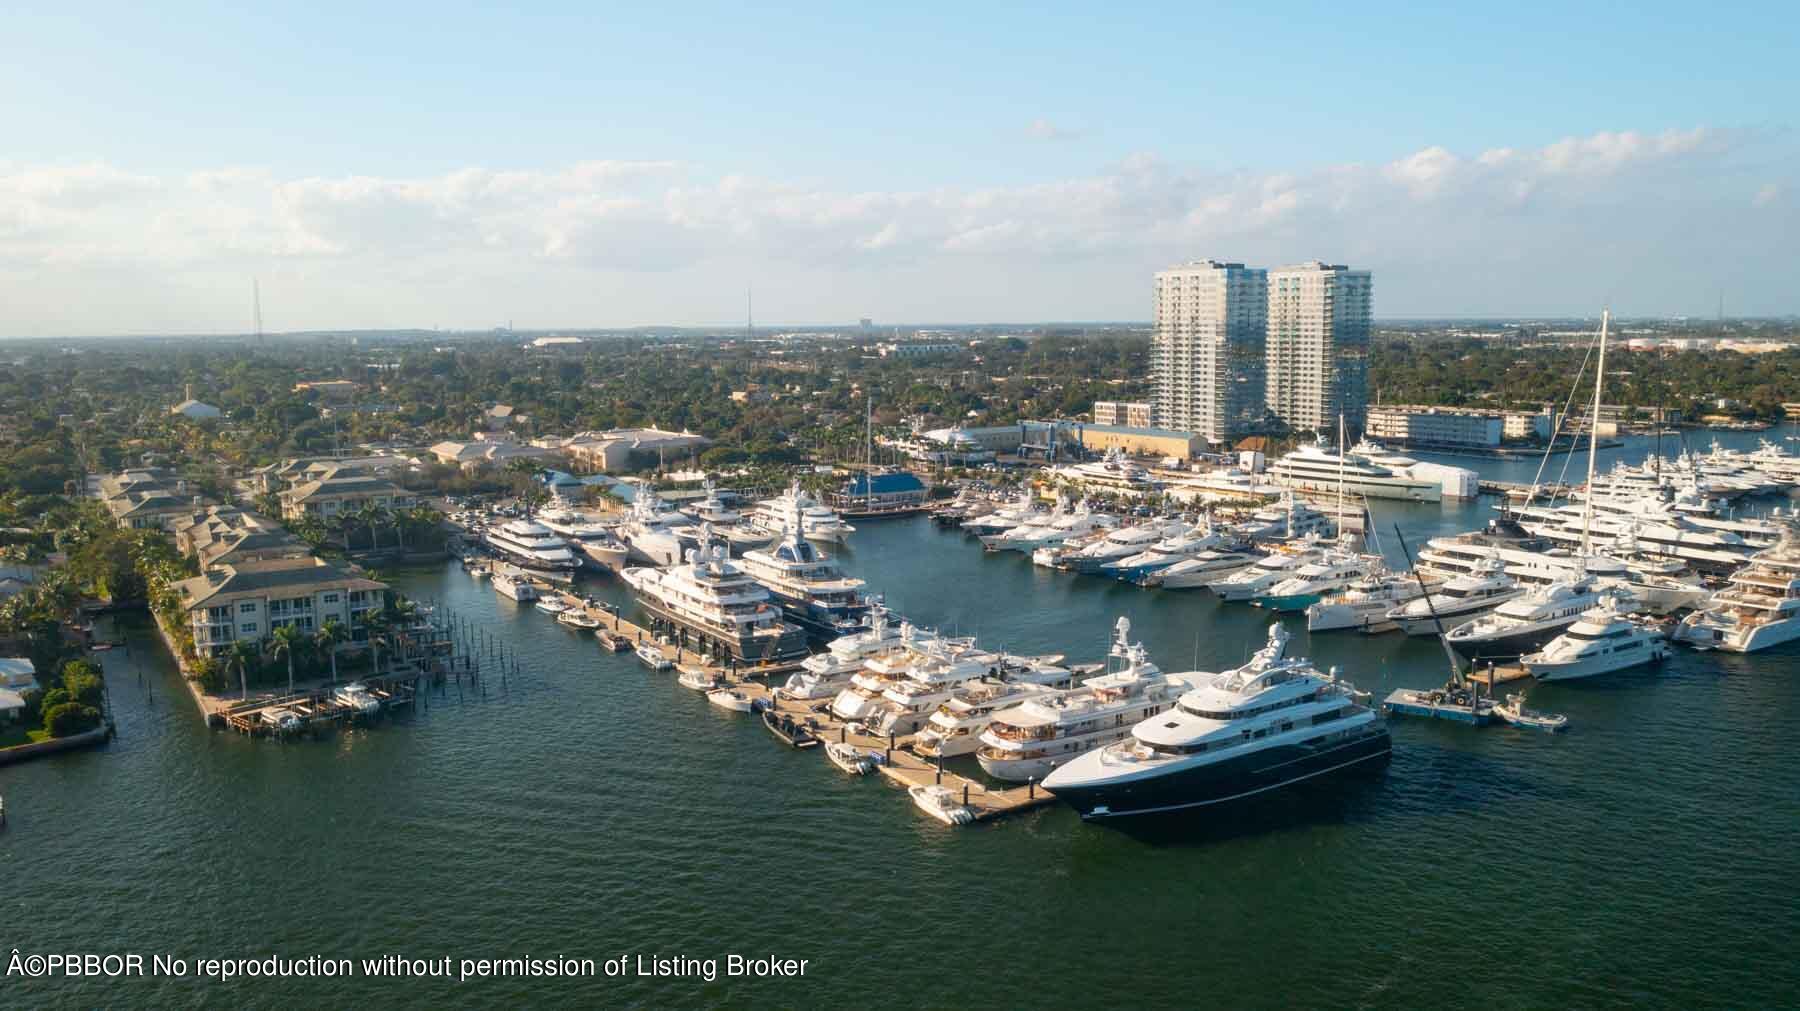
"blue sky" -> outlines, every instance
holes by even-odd
[[[1791,6],[1643,5],[1603,12],[1544,4],[1431,11],[1413,5],[865,6],[535,6],[528,12],[411,4],[269,8],[180,4],[15,5],[7,14],[8,58],[0,63],[0,334],[239,328],[248,276],[263,276],[271,326],[596,325],[730,320],[749,280],[771,320],[1105,319],[1148,315],[1147,271],[1181,257],[1350,260],[1376,269],[1381,314],[1572,313],[1612,298],[1624,313],[1706,312],[1724,287],[1729,308],[1768,313],[1799,310],[1780,260],[1796,221],[1793,46],[1800,20]],[[1585,287],[1545,274],[1599,270]]]

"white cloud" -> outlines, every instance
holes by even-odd
[[[445,312],[444,323],[503,319],[522,300],[555,306],[592,324],[715,318],[693,304],[695,284],[732,288],[752,274],[774,292],[791,279],[790,319],[914,313],[940,304],[929,290],[900,291],[882,280],[902,271],[912,285],[941,287],[946,304],[990,308],[993,318],[1142,317],[1143,277],[1167,260],[1207,254],[1267,263],[1319,256],[1371,265],[1384,271],[1383,300],[1406,293],[1394,281],[1420,275],[1419,305],[1385,303],[1395,311],[1530,311],[1514,294],[1532,290],[1523,276],[1508,282],[1506,299],[1487,298],[1493,251],[1502,247],[1521,271],[1540,270],[1601,235],[1646,237],[1634,256],[1682,259],[1695,235],[1656,233],[1683,207],[1744,198],[1714,193],[1742,136],[1701,129],[1654,134],[1613,132],[1568,138],[1539,148],[1495,147],[1467,156],[1433,145],[1375,166],[1340,164],[1296,172],[1206,173],[1139,152],[1095,174],[1022,185],[869,190],[810,186],[738,173],[710,175],[674,161],[588,161],[546,172],[472,167],[422,179],[367,176],[285,178],[263,167],[226,166],[163,179],[104,164],[0,167],[0,334],[59,326],[79,311],[83,330],[132,329],[144,304],[167,308],[168,291],[199,292],[194,327],[218,317],[207,301],[212,289],[235,289],[250,273],[293,282],[293,327],[389,324],[389,312]],[[1781,204],[1782,182],[1749,183],[1756,208]],[[49,311],[41,303],[94,290],[103,271],[107,293]],[[1444,283],[1461,264],[1485,282]],[[950,298],[962,286],[985,293],[973,301]],[[911,311],[867,304],[904,298]],[[1694,225],[1726,234],[1733,223]]]
[[[1081,131],[1063,127],[1045,118],[1038,118],[1028,124],[1025,131],[1028,137],[1036,140],[1047,141],[1059,141],[1072,140],[1081,136]]]

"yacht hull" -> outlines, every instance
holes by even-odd
[[[1221,762],[1187,766],[1160,774],[1089,785],[1061,784],[1050,787],[1057,797],[1073,806],[1083,818],[1089,820],[1175,812],[1221,804],[1355,768],[1377,765],[1391,754],[1390,736],[1385,725],[1376,722],[1368,733],[1318,749],[1297,745],[1281,745]]]
[[[1527,627],[1473,640],[1447,636],[1451,648],[1460,656],[1469,661],[1511,660],[1540,649],[1568,629],[1581,615],[1577,614],[1552,622],[1534,623]]]
[[[1262,596],[1254,599],[1253,603],[1257,606],[1277,612],[1287,612],[1304,611],[1323,597],[1323,592],[1309,592],[1293,594]]]
[[[653,596],[639,592],[635,597],[643,609],[661,621],[675,628],[684,648],[706,652],[743,664],[784,664],[804,658],[808,653],[804,634],[791,625],[784,627],[780,635],[742,636],[709,626],[668,608]]]
[[[1622,660],[1618,654],[1587,657],[1571,662],[1553,662],[1535,661],[1527,658],[1521,662],[1533,678],[1541,682],[1567,681],[1589,678],[1649,665],[1666,659],[1667,647],[1658,642],[1647,651],[1638,651],[1637,655]]]

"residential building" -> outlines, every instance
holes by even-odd
[[[238,640],[261,642],[277,628],[290,624],[309,634],[334,618],[345,626],[354,642],[368,640],[363,615],[382,604],[386,584],[347,572],[313,557],[293,559],[274,559],[219,566],[201,575],[176,584],[198,653],[219,656]]]
[[[537,461],[552,460],[560,455],[557,450],[496,439],[479,439],[470,441],[446,441],[430,446],[429,451],[439,462],[455,465],[466,471],[473,471],[489,466],[502,466],[516,459],[529,459]]]
[[[1265,400],[1265,325],[1269,305],[1267,271],[1238,264],[1199,259],[1155,274],[1151,370],[1155,387],[1150,418],[1141,425],[1127,417],[1127,425],[1193,432],[1212,444],[1227,443],[1260,426]]]
[[[560,449],[574,462],[591,469],[606,472],[625,470],[655,462],[660,464],[694,455],[711,444],[710,440],[691,431],[673,432],[651,427],[580,433],[560,441]]]
[[[418,501],[414,494],[388,480],[361,468],[351,467],[335,467],[312,480],[301,483],[279,494],[284,517],[293,520],[309,515],[327,518],[373,506],[385,509],[409,509]]]
[[[1506,411],[1503,417],[1503,439],[1510,440],[1548,441],[1557,428],[1558,412],[1548,407],[1536,412],[1524,411]]]
[[[34,663],[28,658],[22,657],[0,657],[0,721],[17,721],[21,716],[26,705],[25,695],[39,691]]]
[[[295,485],[315,480],[338,468],[352,467],[392,479],[396,475],[414,467],[414,460],[405,456],[390,454],[376,454],[356,457],[311,457],[291,458],[280,463],[268,465],[253,472],[250,480],[264,492],[278,492]]]
[[[1370,272],[1316,261],[1269,270],[1267,276],[1266,383],[1268,409],[1294,431],[1325,431],[1335,429],[1340,415],[1352,430],[1363,429],[1367,404],[1367,374],[1372,314],[1372,278]]]
[[[162,468],[140,468],[102,477],[98,483],[98,499],[120,526],[135,529],[171,529],[174,522],[191,514],[206,503],[185,480]]]
[[[1370,438],[1402,445],[1490,448],[1500,446],[1504,433],[1504,414],[1498,411],[1472,410],[1430,406],[1402,406],[1384,405],[1367,408],[1365,432]]]
[[[174,522],[172,527],[177,547],[183,552],[196,558],[203,570],[217,566],[279,558],[303,557],[311,554],[309,546],[277,523],[254,512],[231,506],[209,506]]]
[[[1092,419],[1095,424],[1148,428],[1152,423],[1152,405],[1147,402],[1131,402],[1095,401],[1092,410]]]

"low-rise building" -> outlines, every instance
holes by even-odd
[[[158,468],[140,468],[102,477],[98,484],[98,498],[111,516],[123,527],[134,529],[170,529],[177,520],[190,515],[206,503],[183,479],[166,470]]]
[[[222,417],[223,412],[217,407],[192,399],[187,399],[171,408],[169,413],[181,415],[191,420],[208,420]]]
[[[910,358],[949,354],[964,350],[962,345],[938,342],[895,342],[878,345],[877,352],[882,358]]]
[[[1151,404],[1144,402],[1096,401],[1092,409],[1092,419],[1094,424],[1143,428],[1151,427]]]
[[[352,467],[391,479],[414,466],[414,460],[406,456],[384,453],[352,457],[306,457],[292,458],[257,469],[252,474],[250,481],[263,492],[276,492],[317,479],[339,468]]]
[[[453,465],[470,472],[491,466],[502,466],[516,459],[528,459],[536,461],[550,461],[560,456],[559,450],[498,439],[478,439],[469,441],[445,441],[431,446],[429,451],[439,462]]]
[[[334,379],[332,380],[318,380],[297,382],[294,386],[294,391],[300,393],[313,392],[326,399],[335,400],[348,400],[360,390],[359,384],[348,380]]]
[[[26,705],[26,695],[40,690],[33,661],[24,657],[0,657],[0,721],[16,721],[20,719]]]
[[[173,531],[177,547],[197,560],[203,570],[219,566],[271,559],[303,557],[311,554],[310,547],[279,524],[257,513],[231,506],[210,506],[174,522]]]
[[[284,518],[295,519],[309,515],[327,518],[373,506],[385,509],[407,509],[416,504],[417,496],[387,479],[360,468],[338,466],[312,480],[298,484],[280,494]]]
[[[919,509],[928,498],[928,488],[916,475],[905,471],[875,474],[859,473],[839,492],[828,497],[829,504],[839,512],[866,513],[897,513]]]
[[[560,442],[560,448],[573,462],[591,469],[607,472],[625,470],[651,461],[664,462],[680,459],[698,453],[712,443],[704,437],[685,430],[679,433],[651,427],[580,433]]]
[[[1128,455],[1156,457],[1173,457],[1186,461],[1205,451],[1205,443],[1202,437],[1193,433],[1145,427],[1088,424],[1074,426],[1069,434],[1073,436],[1073,441],[1090,454],[1099,455],[1115,449]]]
[[[1503,414],[1503,439],[1514,441],[1548,441],[1557,429],[1558,412],[1551,408],[1545,408],[1537,412],[1523,411],[1508,411]]]
[[[1366,419],[1366,433],[1368,437],[1393,444],[1490,448],[1500,446],[1505,425],[1502,412],[1430,406],[1409,406],[1381,405],[1368,408]]]
[[[223,654],[238,640],[261,642],[278,628],[290,625],[310,634],[333,618],[345,626],[354,642],[368,640],[364,616],[383,604],[386,584],[345,571],[313,557],[293,559],[274,559],[219,566],[200,576],[175,584],[199,654],[215,656]]]

